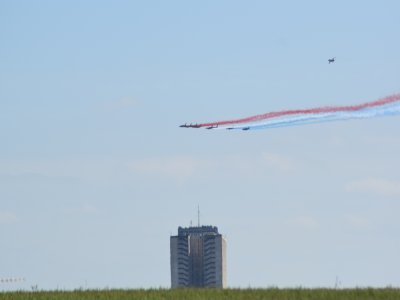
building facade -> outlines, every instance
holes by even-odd
[[[171,284],[172,288],[198,287],[225,288],[227,285],[226,260],[226,242],[223,236],[218,233],[218,228],[211,226],[201,226],[185,228],[179,227],[177,236],[171,236],[170,241],[171,269]]]

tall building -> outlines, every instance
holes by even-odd
[[[171,273],[171,282],[172,288],[197,287],[223,288],[227,287],[226,257],[226,241],[222,235],[218,233],[218,228],[211,226],[197,226],[199,227],[178,228],[178,236],[170,236]]]

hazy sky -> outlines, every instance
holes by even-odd
[[[41,288],[170,287],[169,236],[177,233],[177,227],[196,223],[198,204],[201,210],[201,223],[218,227],[228,242],[228,282],[230,287],[334,286],[337,277],[344,287],[400,285],[400,217],[400,157],[399,117],[379,118],[255,131],[214,131],[178,128],[179,124],[235,118],[277,110],[332,105],[348,105],[371,101],[400,91],[400,1],[25,1],[24,1],[0,1],[0,277],[26,277],[22,284],[0,284],[0,289]],[[329,66],[327,59],[334,56],[338,60]]]

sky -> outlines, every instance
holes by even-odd
[[[228,287],[366,287],[400,286],[399,268],[400,154],[399,117],[376,118],[253,131],[202,130],[178,128],[180,124],[232,119],[279,110],[358,104],[400,92],[400,34],[399,1],[203,1],[23,1],[0,0],[0,278],[25,278],[24,283],[0,283],[0,290],[30,289],[36,285],[41,289],[110,288],[149,288],[170,286],[169,237],[177,234],[178,227],[197,223],[197,205],[200,209],[201,224],[217,226],[227,240]],[[336,57],[335,64],[327,64],[330,57]]]

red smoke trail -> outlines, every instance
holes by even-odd
[[[206,123],[199,124],[199,127],[203,127],[221,125],[228,125],[246,123],[255,122],[264,120],[288,115],[303,114],[316,114],[320,113],[343,112],[356,111],[358,110],[380,106],[400,101],[400,94],[393,94],[395,95],[388,96],[378,100],[357,105],[347,106],[342,106],[324,107],[308,109],[289,110],[273,112],[248,117],[239,119],[221,121]]]

